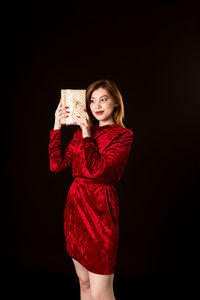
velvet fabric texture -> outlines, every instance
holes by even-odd
[[[134,138],[134,134],[130,129],[122,127],[114,123],[114,124],[101,126],[95,125],[91,131],[91,137],[87,137],[83,138],[82,131],[80,127],[75,131],[73,137],[66,148],[62,150],[61,139],[61,129],[54,130],[50,130],[49,156],[50,160],[50,170],[53,172],[59,172],[72,166],[72,175],[74,179],[67,194],[64,212],[64,229],[66,244],[66,252],[73,258],[83,265],[87,270],[97,274],[110,274],[114,273],[117,260],[117,253],[119,242],[119,200],[118,193],[115,186],[121,178],[128,160]]]

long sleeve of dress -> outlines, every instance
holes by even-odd
[[[67,168],[71,165],[74,151],[74,147],[76,142],[77,133],[77,129],[75,132],[72,139],[67,146],[64,151],[62,150],[61,139],[61,129],[56,129],[58,130],[50,130],[50,136],[49,149],[50,169],[53,172],[59,172]]]
[[[86,167],[90,174],[95,177],[105,177],[110,179],[111,181],[117,179],[119,180],[120,176],[123,172],[127,162],[132,145],[134,136],[132,130],[128,129],[115,138],[113,140],[103,151],[101,154],[99,151],[95,141],[92,137],[87,137],[83,138],[83,146],[85,155]]]

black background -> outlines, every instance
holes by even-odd
[[[97,79],[108,78],[116,82],[123,96],[125,111],[124,125],[134,131],[134,142],[130,158],[124,174],[117,187],[120,199],[120,240],[115,278],[115,291],[116,299],[131,299],[138,295],[155,295],[162,292],[162,298],[175,287],[177,292],[190,293],[197,287],[199,268],[199,152],[200,148],[199,138],[200,120],[199,116],[200,48],[200,30],[199,11],[197,2],[171,2],[134,4],[128,6],[124,3],[85,1],[38,3],[34,1],[9,3],[3,9],[4,24],[2,64],[4,76],[2,132],[4,154],[1,165],[6,167],[3,175],[6,180],[2,190],[3,238],[3,256],[5,271],[4,276],[8,290],[20,295],[40,290],[50,295],[54,292],[65,291],[65,299],[79,299],[79,286],[72,260],[65,252],[65,244],[63,228],[63,212],[67,192],[72,182],[71,169],[55,174],[50,171],[48,154],[49,132],[53,127],[54,115],[60,96],[60,88],[85,88]],[[62,127],[63,146],[68,144],[77,126]]]

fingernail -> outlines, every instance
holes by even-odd
[[[81,117],[79,116],[75,116],[79,118]]]
[[[70,111],[66,111],[66,113],[70,113]]]
[[[88,111],[84,109],[85,113],[86,112]]]
[[[63,98],[60,98],[60,102],[62,99]]]
[[[70,108],[66,106],[65,106],[65,108]]]

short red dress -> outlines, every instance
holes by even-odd
[[[50,171],[57,172],[72,166],[72,175],[74,179],[67,194],[64,212],[64,230],[66,242],[66,252],[81,264],[89,271],[94,273],[103,275],[114,273],[116,264],[117,252],[119,241],[119,198],[115,185],[120,179],[127,163],[133,140],[133,133],[130,129],[121,127],[115,123],[111,125],[98,126],[97,123],[91,130],[91,137],[87,137],[83,138],[82,131],[80,127],[75,131],[72,139],[63,151],[61,141],[61,129],[55,130],[50,130],[49,156],[50,158]]]

